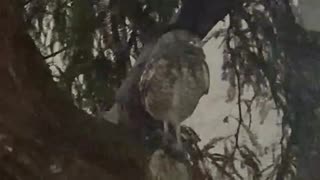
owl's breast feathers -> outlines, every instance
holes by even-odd
[[[177,44],[174,44],[166,50],[162,49],[160,54],[155,53],[151,58],[152,58],[146,65],[141,77],[139,84],[139,88],[142,102],[147,112],[151,114],[155,119],[162,120],[170,120],[174,119],[179,122],[184,120],[192,114],[202,96],[208,93],[209,85],[209,70],[205,60],[205,56],[202,49],[197,47],[193,47],[189,45],[178,44],[177,48],[172,48]]]

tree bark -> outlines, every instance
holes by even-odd
[[[36,179],[40,178],[47,179],[62,179],[67,177],[71,179],[88,179],[94,177],[98,179],[145,179],[146,155],[142,145],[132,140],[125,130],[107,122],[97,121],[75,107],[69,97],[57,87],[52,78],[43,58],[31,39],[25,31],[25,26],[23,22],[21,8],[19,8],[18,1],[8,0],[1,0],[0,5],[0,78],[1,83],[0,90],[0,131],[1,135],[0,148],[0,173],[12,178],[23,177],[23,179]]]

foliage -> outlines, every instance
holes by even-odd
[[[267,173],[266,169],[260,169],[258,155],[254,152],[258,152],[260,147],[255,140],[254,135],[250,130],[251,120],[251,107],[254,101],[262,101],[264,105],[265,103],[273,99],[276,107],[280,111],[285,110],[285,105],[281,83],[283,83],[284,74],[285,58],[277,40],[277,25],[274,24],[273,13],[273,8],[270,2],[262,0],[258,1],[244,1],[243,6],[237,6],[233,12],[229,15],[229,26],[222,35],[225,39],[224,48],[223,79],[229,81],[230,85],[229,90],[239,92],[236,98],[235,93],[229,94],[229,101],[237,98],[239,115],[237,119],[239,123],[235,137],[236,138],[232,155],[234,157],[236,150],[243,161],[250,170],[248,176],[254,179],[260,179],[267,176],[268,179],[275,179],[280,168],[275,168],[269,177],[262,173]],[[246,131],[253,146],[256,150],[251,150],[245,145],[239,145],[238,140],[241,126]],[[253,90],[254,94],[250,100],[242,99],[243,88],[249,88]],[[242,106],[245,105],[250,118],[249,126],[245,125],[242,113],[244,109]],[[281,164],[281,160],[270,166],[278,167],[279,165],[289,167],[292,162],[286,160],[287,164]],[[260,106],[260,113],[262,120],[265,118],[265,111],[269,112],[264,106]],[[232,174],[236,174],[240,180],[245,178],[236,171],[234,164]],[[285,171],[282,176],[292,175]],[[230,176],[230,180],[235,178]]]
[[[68,92],[73,98],[76,105],[90,113],[95,113],[103,110],[107,110],[113,103],[113,99],[115,92],[124,78],[132,63],[139,54],[139,49],[143,46],[140,37],[144,32],[144,28],[150,24],[167,24],[175,11],[179,4],[179,0],[168,0],[164,1],[150,0],[146,1],[86,0],[48,0],[44,1],[40,0],[32,0],[25,3],[25,19],[29,26],[29,32],[35,41],[41,52],[49,64],[55,79],[59,84],[61,88]]]
[[[305,87],[312,82],[314,77],[308,76],[301,78],[296,78],[288,75],[303,71],[299,67],[293,68],[293,64],[297,63],[291,58],[298,54],[293,55],[291,48],[299,43],[308,45],[311,47],[317,46],[312,40],[310,35],[306,31],[296,24],[294,15],[292,14],[290,1],[271,1],[263,0],[253,1],[249,0],[243,2],[243,6],[237,6],[229,17],[229,25],[222,35],[225,41],[224,48],[223,79],[229,81],[231,90],[228,92],[238,92],[238,96],[234,93],[229,94],[229,100],[237,99],[239,110],[239,124],[236,135],[236,144],[234,147],[241,152],[237,143],[239,128],[245,124],[242,113],[244,105],[250,114],[253,101],[263,102],[262,105],[269,101],[274,101],[275,107],[283,116],[281,125],[283,135],[279,141],[281,152],[279,156],[272,166],[274,167],[267,179],[290,179],[295,175],[296,169],[295,164],[296,164],[292,149],[293,141],[297,142],[296,137],[298,130],[297,125],[305,124],[294,115],[301,104],[310,104],[311,100],[299,101],[300,105],[292,103],[292,98],[302,98],[308,96],[306,92],[302,91],[293,95],[292,90],[297,92],[297,85],[289,87],[289,77],[300,83],[300,88]],[[243,89],[248,87],[252,89],[254,93],[253,98],[248,100],[242,98]],[[262,120],[270,109],[265,106],[260,106],[260,113]],[[252,173],[252,179],[262,179],[253,173]],[[288,135],[288,127],[290,127],[293,133]],[[317,72],[310,69],[306,71],[313,72]],[[250,115],[249,127],[252,120]],[[295,51],[304,51],[303,48]],[[306,112],[313,110],[310,107]],[[243,128],[249,133],[248,128]],[[311,66],[317,67],[316,63]],[[256,168],[258,164],[254,163]],[[300,58],[305,56],[300,55]],[[250,162],[255,162],[251,159]],[[300,95],[301,92],[305,93]]]

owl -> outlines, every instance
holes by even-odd
[[[208,93],[210,83],[208,66],[205,60],[205,55],[202,48],[202,41],[194,35],[187,31],[181,30],[173,30],[162,35],[157,41],[152,49],[151,49],[142,71],[138,85],[141,104],[147,113],[155,120],[162,122],[163,126],[163,143],[167,143],[170,136],[169,125],[170,125],[175,129],[176,145],[177,150],[183,150],[182,142],[180,134],[181,129],[180,124],[190,116],[192,115],[201,97]]]

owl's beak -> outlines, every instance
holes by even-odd
[[[198,43],[198,47],[202,48],[205,44],[205,42],[201,41]]]

